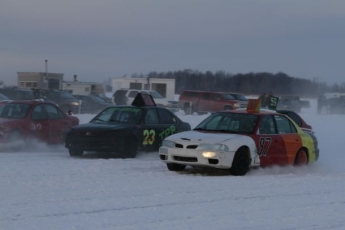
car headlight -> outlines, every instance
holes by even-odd
[[[208,151],[204,151],[203,153],[202,151],[202,156],[206,158],[212,158],[216,156],[218,154],[216,152]]]
[[[71,105],[78,106],[79,106],[79,102],[71,102]]]
[[[175,148],[175,142],[173,141],[167,140],[163,140],[162,145],[162,146],[166,147]]]
[[[222,144],[199,144],[198,148],[196,149],[202,150],[206,150],[221,151],[229,151],[229,149],[226,145]]]
[[[234,106],[238,108],[240,107],[240,104],[239,103],[235,103]]]

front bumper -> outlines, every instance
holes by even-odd
[[[236,152],[226,152],[218,151],[215,157],[208,158],[204,157],[201,153],[205,150],[189,149],[183,149],[164,147],[160,147],[159,152],[159,156],[162,161],[166,163],[173,163],[186,165],[199,166],[205,166],[209,167],[227,169],[231,168],[233,159]]]
[[[125,142],[118,138],[112,137],[104,137],[103,135],[98,137],[92,136],[89,137],[87,136],[69,135],[67,134],[65,142],[65,147],[69,149],[77,149],[85,151],[91,151],[112,152],[119,152],[123,151],[123,144]]]

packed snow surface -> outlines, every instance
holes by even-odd
[[[27,149],[20,152],[0,152],[0,229],[8,230],[17,229],[65,229],[81,229],[85,230],[106,229],[211,229],[281,230],[300,229],[306,230],[345,229],[345,152],[343,147],[345,126],[344,115],[316,115],[316,101],[311,100],[311,108],[302,109],[301,115],[313,128],[319,141],[320,155],[319,161],[304,167],[275,167],[251,170],[248,174],[242,177],[235,177],[223,171],[208,169],[188,169],[182,172],[170,172],[158,158],[158,152],[140,153],[136,159],[106,159],[92,153],[76,158],[70,157],[67,150],[62,146],[47,146],[40,143],[33,149]],[[194,127],[209,115],[185,115],[182,111],[177,113],[181,119],[190,123]],[[77,115],[82,123],[88,122],[94,115]]]

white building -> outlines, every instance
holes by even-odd
[[[96,94],[100,94],[104,93],[103,83],[87,82],[82,82],[78,81],[77,77],[78,76],[74,75],[74,81],[65,81],[61,84],[63,85],[62,88],[63,90],[75,95],[85,95]]]
[[[123,77],[121,78],[114,78],[112,81],[112,87],[113,93],[117,90],[123,88],[137,89],[152,90],[159,92],[161,95],[169,100],[174,100],[175,94],[175,79],[155,78],[131,78]]]

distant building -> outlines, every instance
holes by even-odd
[[[62,89],[72,94],[81,95],[99,94],[103,94],[104,92],[104,90],[103,83],[89,82],[82,82],[78,81],[77,76],[78,75],[74,75],[74,80],[72,81],[65,81],[64,80]]]
[[[112,81],[112,88],[113,92],[121,88],[139,89],[149,90],[153,90],[158,92],[164,97],[171,100],[174,100],[175,92],[175,79],[157,78],[152,78],[148,77],[144,78],[131,78],[124,77],[120,78],[114,78]]]
[[[46,73],[48,74],[41,72],[17,72],[18,77],[17,86],[23,88],[32,88],[53,89],[62,89],[63,75],[64,74],[58,73]]]

